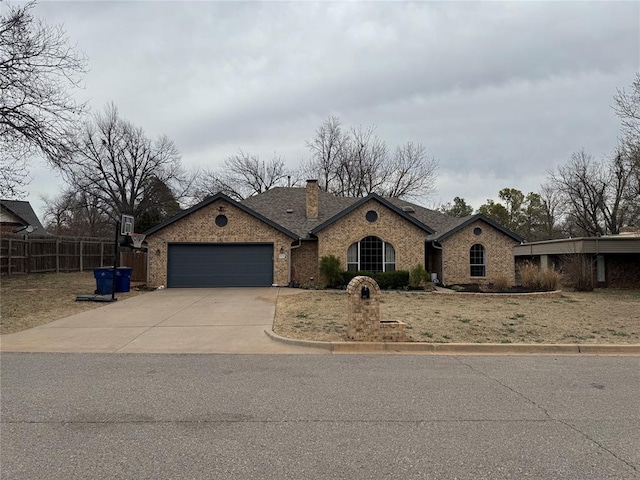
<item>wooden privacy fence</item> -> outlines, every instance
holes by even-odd
[[[113,266],[114,244],[113,239],[53,237],[28,237],[4,235],[0,239],[0,274],[4,275],[53,272],[66,272],[91,270],[95,268]],[[146,281],[146,252],[121,252],[119,265],[132,267],[132,281]]]

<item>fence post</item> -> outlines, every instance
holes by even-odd
[[[80,240],[79,251],[79,268],[80,272],[83,272],[83,244],[84,244],[83,240]]]
[[[56,239],[56,273],[59,273],[60,261],[60,255],[59,251],[60,241],[59,239]]]
[[[12,243],[13,243],[11,238],[9,238],[8,245],[8,262],[7,271],[8,275],[11,275],[11,271],[12,251]]]
[[[26,273],[29,274],[31,273],[31,239],[25,236],[25,239],[27,242],[25,246],[25,252],[26,260],[25,258],[26,266]]]
[[[100,267],[103,267],[104,265],[103,259],[104,257],[104,243],[102,240],[100,243]]]

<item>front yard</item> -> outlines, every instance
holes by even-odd
[[[40,325],[84,311],[106,305],[105,303],[83,302],[75,302],[76,296],[81,295],[93,294],[96,287],[96,282],[92,272],[75,272],[71,273],[54,273],[2,276],[0,280],[0,334],[9,334]],[[116,293],[116,298],[124,299],[144,292],[134,290],[133,283],[131,291],[126,293]]]
[[[426,293],[383,291],[381,298],[382,320],[400,320],[407,324],[407,340],[414,342],[446,343],[580,343],[627,344],[640,343],[640,291],[628,291],[601,289],[590,293],[564,292],[560,297],[516,297],[449,295]],[[342,291],[292,291],[279,295],[274,330],[277,334],[291,338],[328,341],[346,341],[346,293]]]

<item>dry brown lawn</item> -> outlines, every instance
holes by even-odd
[[[564,292],[558,297],[495,297],[405,292],[383,292],[381,298],[381,320],[399,320],[406,323],[407,341],[418,342],[443,343],[584,343],[631,344],[640,343],[640,291],[629,291],[603,289],[588,293]],[[278,299],[274,329],[276,333],[289,338],[329,341],[346,341],[346,293],[334,291],[298,291],[294,293],[281,295]]]
[[[2,276],[0,280],[0,334],[8,334],[51,322],[51,321],[105,305],[105,303],[87,302],[75,302],[76,295],[92,294],[97,286],[92,272],[75,272],[73,273],[53,273],[22,275]],[[143,293],[134,289],[135,284],[131,283],[132,291],[125,293],[116,293],[116,298],[123,299]]]

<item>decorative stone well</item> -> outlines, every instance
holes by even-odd
[[[357,276],[352,279],[347,287],[347,302],[348,312],[347,335],[350,340],[361,341],[392,341],[399,342],[405,340],[405,324],[397,321],[380,321],[380,288],[375,280],[367,276]]]

